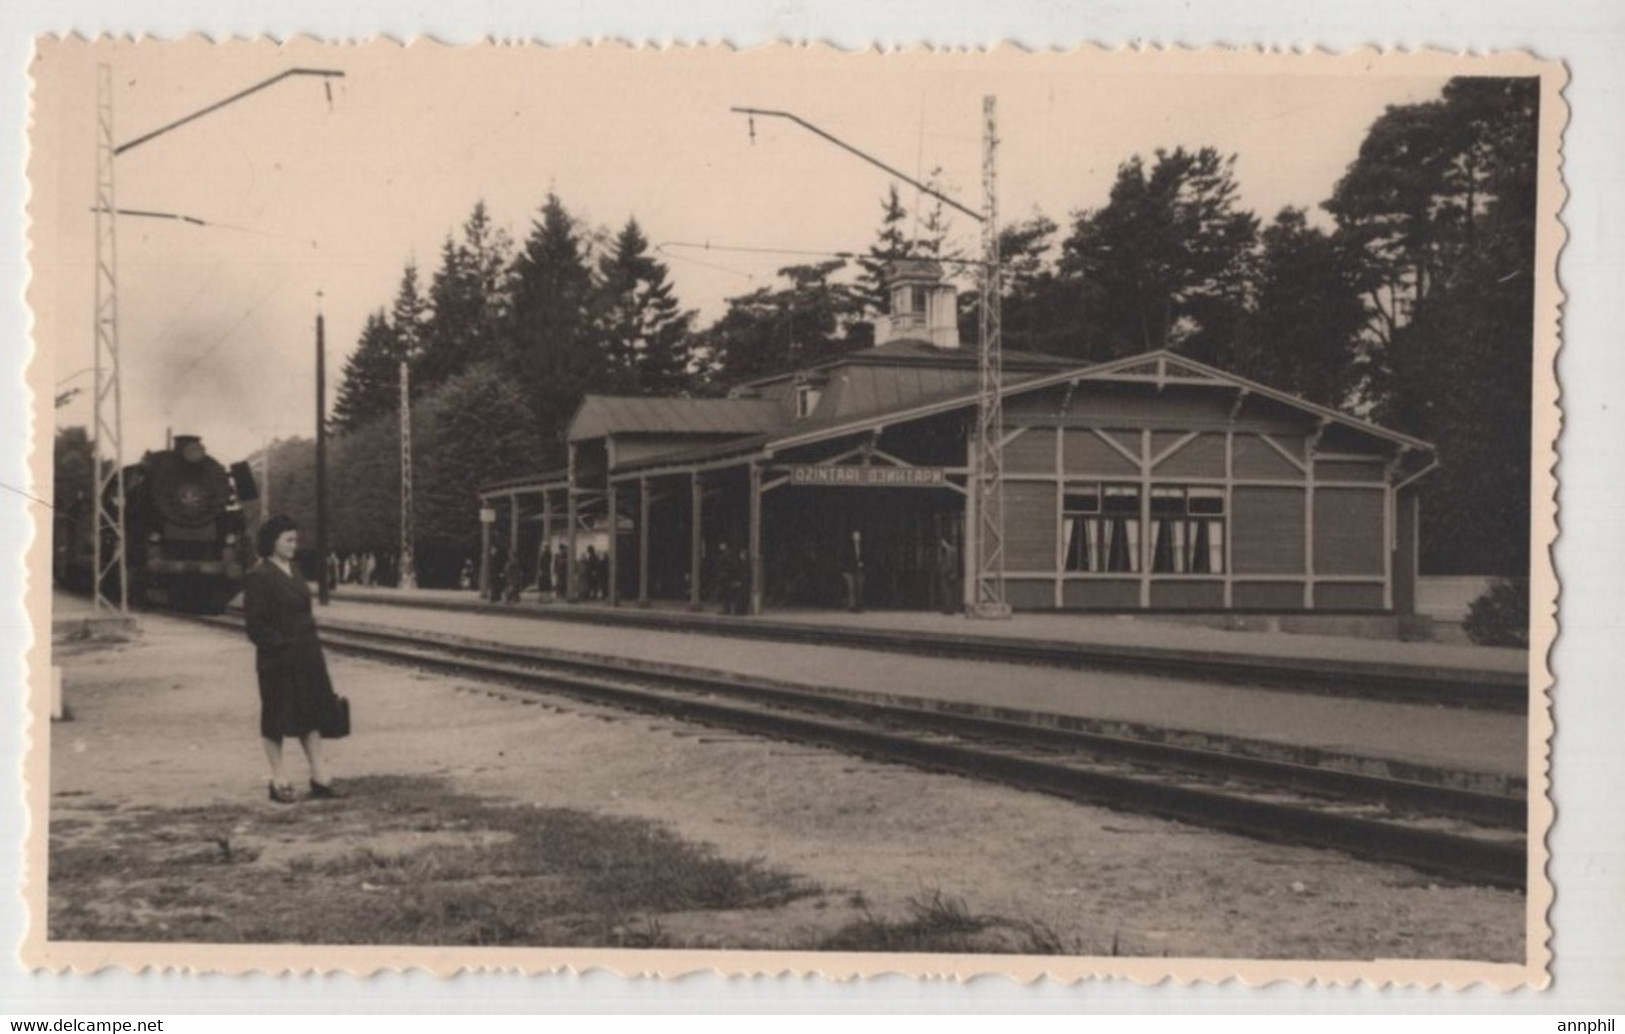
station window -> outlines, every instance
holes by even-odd
[[[1065,546],[1064,569],[1070,571],[1113,572],[1138,572],[1140,568],[1141,521],[1139,486],[1109,484],[1068,484],[1063,496],[1062,535]]]
[[[1138,573],[1142,568],[1141,544],[1145,542],[1150,570],[1155,573],[1219,574],[1225,571],[1226,534],[1224,490],[1217,487],[1156,486],[1151,489],[1149,529],[1142,527],[1140,486],[1103,483],[1069,483],[1064,490],[1062,512],[1062,539],[1065,549],[1063,568],[1068,571]]]
[[[815,409],[821,396],[820,390],[812,385],[801,385],[796,388],[795,401],[797,419],[803,419],[811,416]]]
[[[1223,489],[1215,487],[1155,486],[1151,492],[1151,568],[1152,572],[1213,574],[1225,571],[1225,501]]]

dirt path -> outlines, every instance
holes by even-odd
[[[771,743],[687,725],[418,675],[375,663],[331,657],[334,680],[353,703],[358,734],[334,749],[339,777],[429,777],[489,800],[649,819],[739,861],[755,859],[823,889],[775,908],[671,913],[659,918],[666,937],[684,947],[803,948],[860,917],[902,918],[912,903],[936,897],[1045,929],[1070,953],[1270,958],[1452,958],[1521,961],[1525,898],[1508,892],[1440,884],[1402,868],[1360,862],[1327,852],[1277,846],[788,744]],[[65,843],[93,843],[109,818],[143,808],[193,808],[230,803],[275,811],[265,798],[250,645],[237,636],[149,615],[140,640],[108,649],[61,652],[66,695],[75,719],[52,727],[53,832]],[[391,848],[363,828],[342,829],[343,806],[320,805],[339,817],[338,848]],[[296,864],[267,843],[257,864]]]

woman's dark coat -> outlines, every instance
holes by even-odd
[[[301,577],[287,574],[273,562],[264,559],[244,576],[244,607],[246,632],[257,648],[256,666],[261,700],[260,734],[268,740],[302,736],[318,729],[334,695],[314,621],[310,590]]]

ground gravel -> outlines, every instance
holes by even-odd
[[[1518,962],[1524,958],[1525,898],[1510,892],[1443,883],[1402,868],[1358,861],[1334,853],[1279,846],[809,748],[519,693],[333,655],[334,682],[352,700],[357,734],[333,749],[339,778],[378,775],[433,777],[491,800],[577,808],[653,820],[730,857],[759,860],[820,886],[824,893],[774,909],[664,916],[663,929],[684,947],[804,948],[858,917],[905,918],[914,902],[940,898],[1050,936],[1069,953],[1199,957],[1330,959],[1409,958]],[[240,636],[150,615],[138,640],[108,648],[62,647],[58,654],[73,720],[52,725],[52,827],[81,835],[107,813],[146,807],[192,807],[227,802],[266,802],[251,646]],[[295,745],[290,772],[303,775]]]

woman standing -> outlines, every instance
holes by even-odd
[[[292,563],[298,548],[298,528],[288,516],[275,516],[260,527],[256,543],[261,560],[244,578],[244,605],[246,632],[257,648],[256,665],[261,703],[260,730],[270,768],[269,799],[282,805],[296,801],[294,787],[283,775],[283,738],[298,738],[310,767],[310,797],[323,799],[344,796],[332,783],[325,765],[320,725],[336,701],[313,617],[310,590]]]

